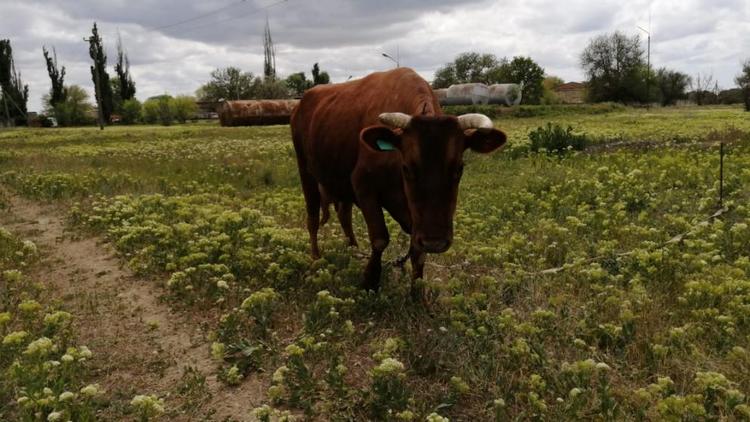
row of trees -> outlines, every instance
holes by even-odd
[[[216,102],[226,100],[273,99],[279,99],[295,97],[299,97],[308,89],[315,85],[330,83],[330,78],[327,72],[320,70],[318,63],[314,63],[312,70],[312,80],[308,79],[303,71],[295,73],[283,80],[277,79],[275,69],[264,73],[264,77],[256,76],[251,72],[244,72],[235,66],[213,70],[210,76],[210,81],[203,85],[196,91],[196,95],[200,101]],[[267,71],[272,68],[264,66]]]
[[[215,102],[226,100],[273,99],[281,99],[301,96],[305,90],[319,84],[326,84],[330,82],[330,78],[327,72],[321,71],[318,62],[314,64],[312,70],[312,80],[308,80],[304,72],[298,72],[291,75],[284,80],[278,78],[276,70],[275,53],[269,23],[267,18],[264,30],[263,42],[264,46],[264,56],[263,77],[257,76],[250,72],[244,72],[236,67],[230,67],[213,70],[210,76],[210,81],[203,85],[196,91],[196,95],[200,101]]]
[[[111,122],[113,114],[123,114],[123,107],[127,101],[135,100],[136,86],[131,74],[129,59],[123,47],[122,41],[118,34],[117,47],[117,60],[114,67],[116,76],[111,78],[107,70],[107,57],[102,38],[99,34],[97,24],[93,23],[92,34],[87,40],[89,47],[89,54],[93,62],[90,68],[92,78],[95,88],[95,96],[100,119],[104,122]],[[47,48],[43,45],[42,50],[51,84],[49,93],[43,97],[45,115],[55,117],[61,126],[89,124],[91,120],[92,107],[88,102],[88,94],[79,86],[66,86],[64,80],[66,73],[65,67],[58,64],[57,55],[53,46],[51,55]]]
[[[453,62],[448,63],[437,70],[432,84],[434,88],[446,88],[454,84],[479,82],[490,85],[497,83],[523,83],[522,100],[524,104],[539,104],[544,94],[543,82],[545,77],[545,70],[530,58],[516,55],[511,61],[506,58],[498,59],[494,54],[482,54],[474,52],[468,52],[458,55]]]
[[[580,56],[581,66],[586,76],[587,98],[589,102],[660,103],[666,106],[676,104],[678,100],[690,99],[699,105],[710,104],[733,104],[743,101],[750,111],[750,60],[743,63],[742,71],[735,79],[738,88],[721,91],[711,75],[701,74],[691,77],[685,73],[664,67],[654,70],[648,65],[639,35],[630,37],[620,32],[598,36],[590,41]],[[545,74],[544,69],[530,58],[518,56],[510,60],[506,58],[498,59],[495,55],[467,52],[459,55],[451,62],[436,70],[433,88],[446,88],[454,84],[477,82],[488,84],[503,83],[524,83],[522,103],[527,104],[546,104],[560,102],[553,90],[564,82],[560,78]]]
[[[722,103],[733,103],[744,101],[747,110],[750,111],[750,59],[743,64],[742,71],[736,78],[737,89],[721,91],[712,75],[699,73],[693,77],[685,73],[663,67],[655,70],[648,65],[639,35],[630,37],[620,32],[604,34],[592,39],[581,55],[581,65],[587,78],[588,99],[593,102],[610,101],[629,103],[649,103],[658,102],[666,106],[675,104],[678,100],[691,99],[699,105]]]

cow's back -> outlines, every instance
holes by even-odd
[[[330,194],[339,200],[354,201],[354,194],[349,179],[357,161],[360,131],[367,126],[378,124],[378,116],[385,112],[401,112],[409,114],[440,114],[441,110],[437,100],[427,82],[412,70],[407,68],[399,68],[391,71],[375,73],[359,80],[339,84],[319,85],[307,91],[292,115],[291,124],[293,139],[298,158],[303,161],[307,169]]]

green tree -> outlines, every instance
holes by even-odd
[[[291,92],[293,96],[297,97],[301,97],[306,90],[312,87],[312,81],[307,79],[304,72],[299,72],[291,74],[287,77],[285,82],[288,88]]]
[[[93,119],[92,115],[93,107],[89,101],[89,95],[83,88],[77,85],[65,86],[66,96],[65,100],[55,105],[50,114],[54,114],[58,121],[58,124],[62,126],[76,126],[90,124]]]
[[[661,68],[656,72],[655,79],[655,83],[657,86],[661,104],[664,106],[675,105],[678,100],[685,99],[687,98],[687,89],[690,84],[690,77],[686,74],[665,68]]]
[[[198,110],[195,98],[191,96],[178,96],[171,100],[171,106],[173,110],[173,114],[176,120],[181,123],[185,123],[189,119],[193,118],[196,114]]]
[[[159,120],[160,116],[159,109],[159,104],[158,99],[154,98],[150,98],[142,104],[142,118],[145,123],[150,124],[156,124]]]
[[[742,89],[743,95],[743,99],[745,106],[745,111],[750,111],[750,59],[748,59],[742,63],[742,68],[741,73],[736,76],[735,81],[738,86]]]
[[[216,101],[231,100],[252,99],[254,96],[253,90],[254,78],[253,74],[249,72],[242,72],[239,68],[233,67],[229,67],[221,69],[217,69],[211,72],[211,80],[199,89],[196,94],[201,101]]]
[[[135,98],[131,98],[122,102],[121,110],[122,120],[122,124],[133,124],[138,122],[141,118],[141,112],[142,106],[140,102]]]
[[[252,88],[252,98],[257,99],[282,99],[289,98],[289,89],[284,81],[271,79],[262,79],[259,77],[254,80]]]
[[[26,124],[27,118],[28,86],[23,84],[20,73],[16,72],[11,44],[9,39],[4,39],[0,41],[0,89],[2,89],[2,95],[0,107],[3,108],[2,113],[3,119],[9,124]]]
[[[485,83],[493,83],[498,82],[497,77],[501,63],[493,54],[482,54],[474,52],[467,52],[458,55],[454,61],[443,66],[436,71],[433,83],[433,88],[446,88],[454,84],[478,82]]]
[[[50,107],[54,108],[58,104],[65,101],[66,97],[66,92],[64,84],[65,70],[64,65],[60,68],[58,65],[56,51],[54,46],[52,50],[52,56],[50,56],[49,52],[43,45],[43,55],[45,59],[49,78],[51,81],[51,87],[48,100]]]
[[[330,77],[328,73],[324,71],[321,72],[318,63],[314,63],[311,73],[312,73],[312,80],[313,86],[330,83]]]
[[[117,86],[120,100],[123,101],[134,98],[136,91],[135,84],[130,73],[129,64],[129,60],[127,54],[123,49],[121,37],[118,32],[117,51],[117,60],[115,67]]]
[[[512,83],[523,84],[522,101],[525,104],[539,104],[544,91],[543,85],[545,70],[530,58],[521,56],[516,56],[509,63],[505,59],[494,69],[492,69],[486,77],[487,83]]]
[[[639,36],[629,37],[619,31],[611,34],[605,34],[592,39],[581,55],[581,65],[588,80],[588,91],[589,99],[594,102],[608,101],[623,102],[648,102],[646,80],[647,72],[643,49],[641,45]]]
[[[92,30],[92,36],[88,38],[89,46],[89,54],[94,63],[90,68],[92,76],[92,80],[98,89],[97,103],[101,105],[101,112],[105,122],[109,122],[113,109],[113,98],[109,75],[106,70],[106,65],[107,57],[103,47],[102,39],[99,35],[96,23],[94,23]]]

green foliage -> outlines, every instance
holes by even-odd
[[[88,347],[74,345],[73,315],[36,301],[46,294],[41,286],[31,282],[24,273],[39,260],[39,251],[33,242],[20,240],[0,226],[0,371],[3,375],[0,379],[0,420],[71,420],[94,421],[102,390],[95,384],[87,385],[83,382],[89,375],[88,362],[93,356]]]
[[[514,118],[526,118],[558,116],[583,115],[595,115],[625,111],[625,107],[617,103],[596,103],[598,104],[575,105],[565,105],[561,104],[553,105],[526,105],[510,107],[502,107],[494,105],[443,106],[444,113],[457,116],[468,113],[479,113],[484,114],[493,119]]]
[[[540,127],[529,133],[529,138],[531,142],[530,147],[531,151],[536,152],[540,151],[553,152],[561,154],[571,150],[583,150],[589,142],[585,134],[575,134],[571,125],[566,129],[557,124],[548,123],[546,127]]]
[[[135,98],[131,98],[133,99],[125,100],[122,104],[121,108],[122,124],[133,124],[137,123],[141,120],[141,116],[142,104]]]
[[[10,118],[9,124],[21,125],[26,124],[27,118],[28,86],[23,84],[20,73],[16,71],[11,44],[9,39],[0,39],[0,87],[2,90],[2,95],[0,98],[0,115],[4,121]]]
[[[627,103],[648,101],[646,79],[647,72],[644,53],[639,36],[629,37],[619,31],[614,33],[601,35],[592,39],[581,55],[581,65],[587,78],[589,100],[593,102],[611,101]]]
[[[209,338],[217,376],[230,385],[258,381],[271,385],[255,415],[260,420],[290,417],[270,407],[275,404],[307,419],[374,420],[380,415],[392,420],[581,420],[726,420],[747,418],[750,380],[750,323],[747,316],[750,233],[747,228],[750,175],[749,122],[737,107],[635,109],[606,103],[594,106],[518,108],[548,115],[517,118],[505,113],[495,124],[508,134],[510,146],[500,155],[467,154],[455,218],[455,245],[444,254],[429,256],[424,287],[433,301],[428,311],[409,301],[409,276],[385,265],[383,289],[377,295],[359,290],[363,256],[347,248],[337,228],[321,228],[322,259],[310,260],[304,209],[288,127],[219,128],[201,124],[176,128],[115,127],[103,134],[90,129],[16,130],[0,133],[1,182],[22,196],[79,203],[70,210],[71,233],[93,232],[105,237],[128,266],[164,287],[166,300],[200,316]],[[603,153],[568,154],[553,158],[544,154],[508,154],[529,149],[529,132],[549,122],[565,127],[571,124],[599,143],[653,142],[653,148],[614,147]],[[724,215],[706,220],[717,208],[718,187],[716,138],[726,140]],[[384,259],[392,260],[408,249],[408,236],[396,235],[399,225],[387,219],[393,237]],[[366,226],[355,211],[354,226],[357,237],[366,238]],[[730,122],[736,129],[715,131]],[[680,242],[667,241],[687,231]],[[560,265],[561,271],[541,272]]]
[[[182,96],[172,97],[168,95],[160,95],[162,96],[153,97],[144,102],[142,108],[142,117],[144,121],[149,124],[159,123],[165,126],[169,126],[176,120],[180,123],[184,123],[188,120],[194,117],[197,111],[197,105],[194,97],[186,96]]]
[[[233,67],[229,67],[221,69],[217,69],[211,72],[211,80],[200,88],[196,94],[201,101],[210,101],[233,100],[250,99],[254,98],[253,85],[254,77],[252,73],[248,72],[242,72],[239,68]]]
[[[240,100],[253,99],[276,99],[289,97],[289,90],[285,81],[272,78],[266,78],[254,77],[252,73],[248,72],[241,72],[239,68],[230,67],[223,69],[217,69],[211,73],[212,80],[208,83],[204,85],[196,92],[196,96],[202,101]]]
[[[312,80],[313,86],[330,83],[330,76],[326,71],[321,72],[317,61],[313,66],[311,73],[312,75]]]
[[[92,123],[94,120],[92,115],[93,107],[90,103],[88,93],[81,87],[76,85],[66,87],[66,99],[62,103],[58,103],[50,112],[57,118],[59,126],[78,126]]]
[[[300,72],[289,75],[285,81],[288,88],[292,93],[293,97],[301,97],[307,89],[311,88],[313,85],[312,81],[307,80],[304,72]]]
[[[556,76],[546,76],[542,82],[543,90],[542,98],[540,99],[540,103],[546,105],[558,104],[562,102],[556,93],[555,94],[555,89],[564,83],[562,79]]]
[[[530,58],[521,56],[516,56],[510,62],[504,63],[499,67],[497,75],[493,77],[493,83],[501,82],[523,84],[522,104],[539,104],[543,95],[544,69]]]
[[[522,100],[524,104],[538,104],[543,94],[544,69],[528,57],[517,56],[509,61],[505,58],[498,60],[493,54],[481,54],[474,52],[467,52],[457,56],[454,61],[443,66],[436,71],[433,83],[433,88],[446,88],[454,84],[479,82],[487,84],[504,83],[513,83],[524,84]]]
[[[285,82],[281,80],[272,79],[264,79],[256,78],[253,83],[252,89],[253,91],[253,98],[262,99],[278,99],[289,98],[289,91]]]
[[[104,50],[102,38],[99,35],[96,23],[94,23],[92,29],[92,35],[88,38],[89,46],[89,54],[94,64],[90,67],[93,83],[98,89],[96,96],[97,104],[101,106],[101,112],[105,122],[109,122],[113,111],[113,92],[109,75],[106,69],[107,56]]]
[[[167,126],[171,125],[173,123],[175,116],[175,109],[173,105],[173,98],[167,95],[163,95],[149,101],[156,101],[156,106],[155,108],[158,116],[158,120],[162,125]]]
[[[194,118],[198,110],[195,98],[190,96],[183,96],[178,96],[171,100],[171,107],[176,120],[181,123],[185,123],[189,119]]]
[[[122,102],[133,99],[136,92],[135,84],[130,73],[128,56],[124,51],[121,38],[118,32],[117,51],[117,61],[115,65],[115,71],[117,75],[118,86],[119,90],[115,94],[119,99]]]
[[[741,73],[736,76],[735,81],[738,87],[742,89],[743,96],[743,100],[745,105],[745,110],[750,112],[750,58],[742,63],[742,68]]]
[[[660,68],[655,75],[657,88],[658,87],[661,99],[661,104],[664,106],[675,105],[678,100],[688,99],[686,91],[690,83],[690,77],[686,74],[676,71],[670,70],[666,68]]]
[[[446,88],[453,84],[479,82],[488,84],[496,82],[494,78],[497,74],[500,63],[496,57],[492,54],[482,54],[474,52],[466,52],[458,55],[453,62],[446,64],[437,70],[433,82],[433,88]]]
[[[56,52],[54,48],[52,57],[50,57],[49,52],[44,46],[43,48],[43,53],[46,63],[47,69],[51,82],[51,87],[49,96],[48,105],[52,108],[66,100],[67,94],[64,84],[65,70],[63,65],[60,69],[58,66]]]

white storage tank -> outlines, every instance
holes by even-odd
[[[494,84],[489,87],[489,104],[499,104],[509,106],[519,105],[522,99],[523,84],[508,83],[504,84]]]
[[[480,83],[468,83],[464,84],[458,84],[450,86],[447,90],[447,97],[443,105],[469,105],[488,104],[490,93],[489,88],[487,85]]]

